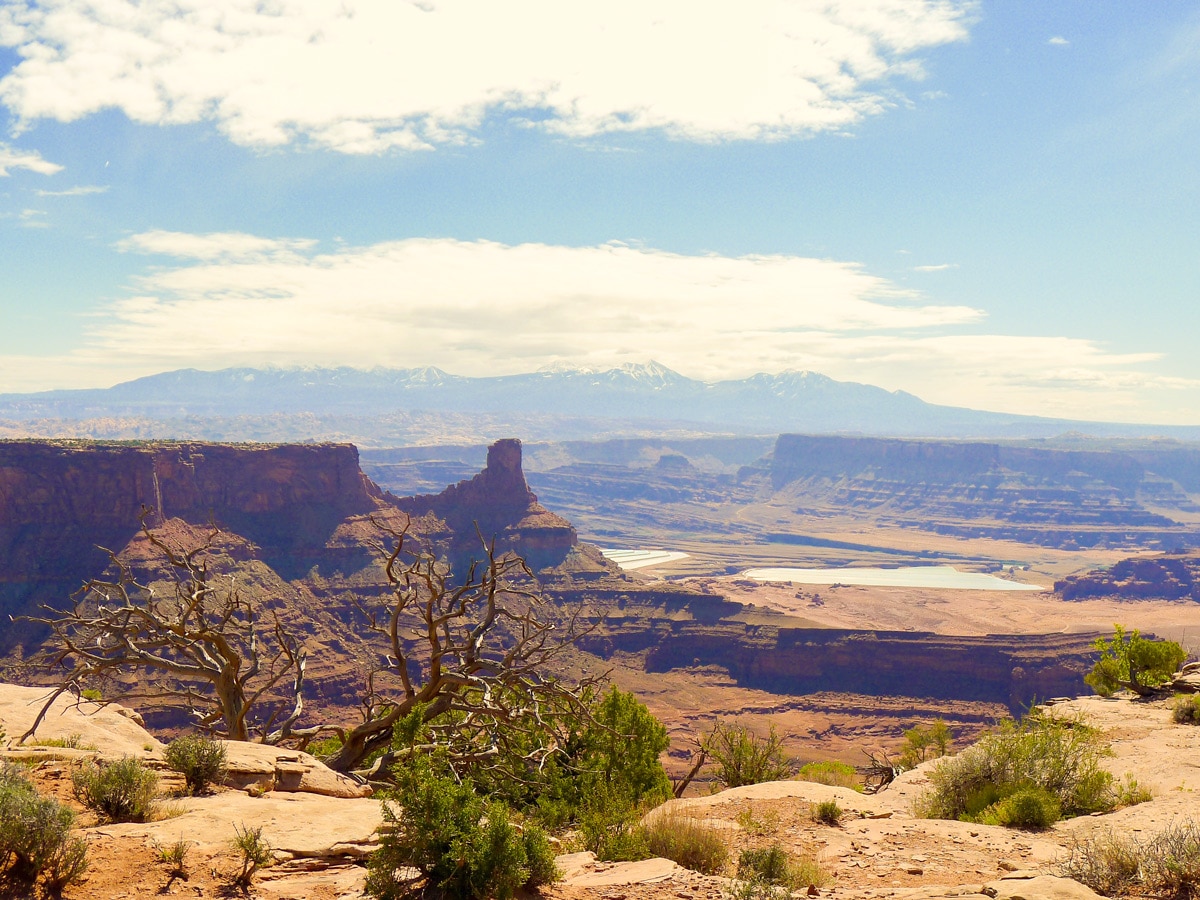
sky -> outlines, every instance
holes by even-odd
[[[1200,7],[1183,1],[1133,5],[1124,0],[743,0],[739,2],[499,0],[0,0],[0,393],[103,386],[182,367],[336,365],[440,368],[462,376],[517,373],[557,364],[601,367],[653,359],[687,376],[711,381],[800,368],[970,408],[1110,421],[1200,425]]]

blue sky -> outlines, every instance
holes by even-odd
[[[0,3],[0,392],[101,385],[172,368],[270,364],[433,365],[466,375],[519,372],[558,362],[597,366],[655,359],[689,376],[714,379],[796,368],[912,392],[930,401],[1027,413],[1127,421],[1200,424],[1200,9],[1185,3],[857,0],[853,2],[630,3],[182,0]]]

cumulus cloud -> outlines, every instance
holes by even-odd
[[[739,4],[654,0],[572,3],[544,0],[406,2],[402,0],[203,0],[106,0],[83,4],[69,0],[13,0],[0,9],[0,44],[14,48],[22,59],[0,82],[0,99],[23,124],[45,117],[67,122],[111,107],[142,123],[170,124],[212,121],[238,144],[272,148],[299,139],[347,153],[379,153],[390,148],[417,149],[474,140],[486,116],[505,116],[574,138],[655,128],[687,141],[777,139],[842,129],[894,105],[897,80],[922,78],[922,51],[966,38],[975,5],[969,0],[747,0]]]
[[[45,175],[52,175],[63,170],[62,166],[46,160],[36,151],[22,151],[0,142],[0,177],[9,176],[12,170],[22,169]]]
[[[938,304],[848,262],[790,256],[683,255],[618,243],[584,247],[418,238],[324,251],[311,241],[229,233],[199,235],[157,231],[129,236],[118,247],[152,262],[124,295],[88,320],[86,341],[68,356],[35,362],[0,357],[0,390],[50,388],[27,379],[50,372],[75,384],[101,384],[189,365],[206,370],[235,365],[437,366],[464,375],[515,373],[562,361],[596,367],[656,359],[692,377],[715,380],[804,367],[841,379],[904,389],[933,402],[1077,418],[1191,421],[1196,403],[1176,401],[1169,416],[1147,401],[1147,396],[1199,397],[1200,383],[1157,373],[1158,353],[1114,353],[1091,341],[1065,336],[1022,336],[982,333],[984,312],[966,306]]]
[[[1070,42],[1066,39],[1060,36],[1053,36],[1046,42],[1050,45],[1055,46],[1069,46]]]
[[[124,251],[168,255],[180,262],[145,274],[92,332],[92,347],[105,355],[118,352],[126,359],[148,353],[160,365],[227,364],[244,361],[406,364],[435,364],[466,374],[522,370],[553,357],[598,362],[716,350],[724,342],[788,346],[794,335],[814,330],[915,329],[977,321],[981,313],[965,306],[931,305],[854,264],[787,256],[687,256],[615,243],[585,248],[440,239],[412,239],[318,253],[310,241],[269,239],[243,234],[194,235],[157,231],[132,236],[118,245]]]

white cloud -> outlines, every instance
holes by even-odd
[[[313,248],[317,242],[309,239],[275,239],[234,232],[197,235],[157,230],[138,234],[117,243],[117,249],[127,252],[135,252],[211,262],[257,261],[273,259],[291,262],[296,253]]]
[[[38,189],[35,193],[39,196],[44,197],[70,197],[81,196],[105,193],[109,190],[109,186],[82,185],[58,191]]]
[[[1053,36],[1046,42],[1050,45],[1055,46],[1069,46],[1070,42],[1066,39],[1060,36]]]
[[[0,82],[0,99],[24,124],[45,117],[67,122],[112,107],[141,123],[170,124],[213,121],[237,143],[255,147],[279,146],[300,138],[347,153],[378,153],[391,148],[414,149],[473,140],[484,117],[502,114],[572,138],[655,128],[687,140],[779,139],[845,128],[894,104],[894,80],[922,78],[921,52],[966,37],[975,4],[969,0],[751,0],[736,4],[659,0],[564,3],[559,0],[441,0],[419,3],[391,0],[181,0],[169,3],[148,0],[13,0],[0,9],[0,44],[16,48],[22,59]]]
[[[0,141],[0,177],[10,176],[10,170],[22,169],[45,175],[52,175],[63,170],[62,166],[46,160],[36,151],[22,151]]]
[[[48,223],[45,219],[46,215],[46,211],[31,208],[27,208],[20,211],[17,218],[22,227],[31,228],[45,228],[49,227]]]
[[[943,271],[948,270],[953,268],[957,268],[957,264],[949,263],[944,264],[922,265],[912,267],[913,271],[927,273]]]
[[[559,361],[600,367],[655,358],[689,376],[712,380],[805,367],[837,378],[905,389],[935,403],[1098,420],[1195,422],[1200,383],[1161,373],[1158,353],[1114,353],[1092,341],[1064,336],[1024,336],[978,333],[984,313],[966,306],[938,305],[850,263],[790,256],[688,256],[616,243],[584,248],[420,238],[323,252],[310,240],[268,238],[238,233],[197,235],[158,231],[129,236],[119,249],[161,257],[120,298],[89,319],[86,342],[65,357],[35,360],[0,357],[0,390],[30,390],[62,385],[103,384],[173,368],[304,364],[402,367],[432,365],[467,376],[521,372]],[[52,372],[59,385],[44,383]]]
[[[169,254],[187,262],[153,271],[137,281],[132,294],[113,306],[92,333],[91,349],[105,356],[118,352],[126,361],[146,355],[157,365],[222,365],[245,361],[395,364],[430,363],[468,374],[523,370],[552,356],[599,362],[714,348],[726,340],[739,344],[790,344],[791,335],[811,330],[918,329],[977,321],[981,313],[963,306],[934,306],[853,264],[786,256],[685,256],[616,243],[585,248],[418,238],[318,253],[309,241],[268,239],[242,234],[192,235],[152,231],[121,241],[120,250]]]

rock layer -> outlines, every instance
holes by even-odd
[[[883,522],[964,537],[981,536],[1068,548],[1084,546],[1195,546],[1200,537],[1192,528],[1159,510],[1196,511],[1191,482],[1182,483],[1182,465],[1173,458],[1116,451],[1065,450],[979,442],[840,437],[787,434],[778,437],[769,473],[773,489],[803,509],[870,510]],[[1150,467],[1157,465],[1170,473],[1162,476]]]
[[[1129,600],[1155,599],[1200,602],[1200,553],[1128,558],[1108,568],[1071,576],[1055,582],[1054,589],[1064,600],[1078,600],[1107,597]]]

